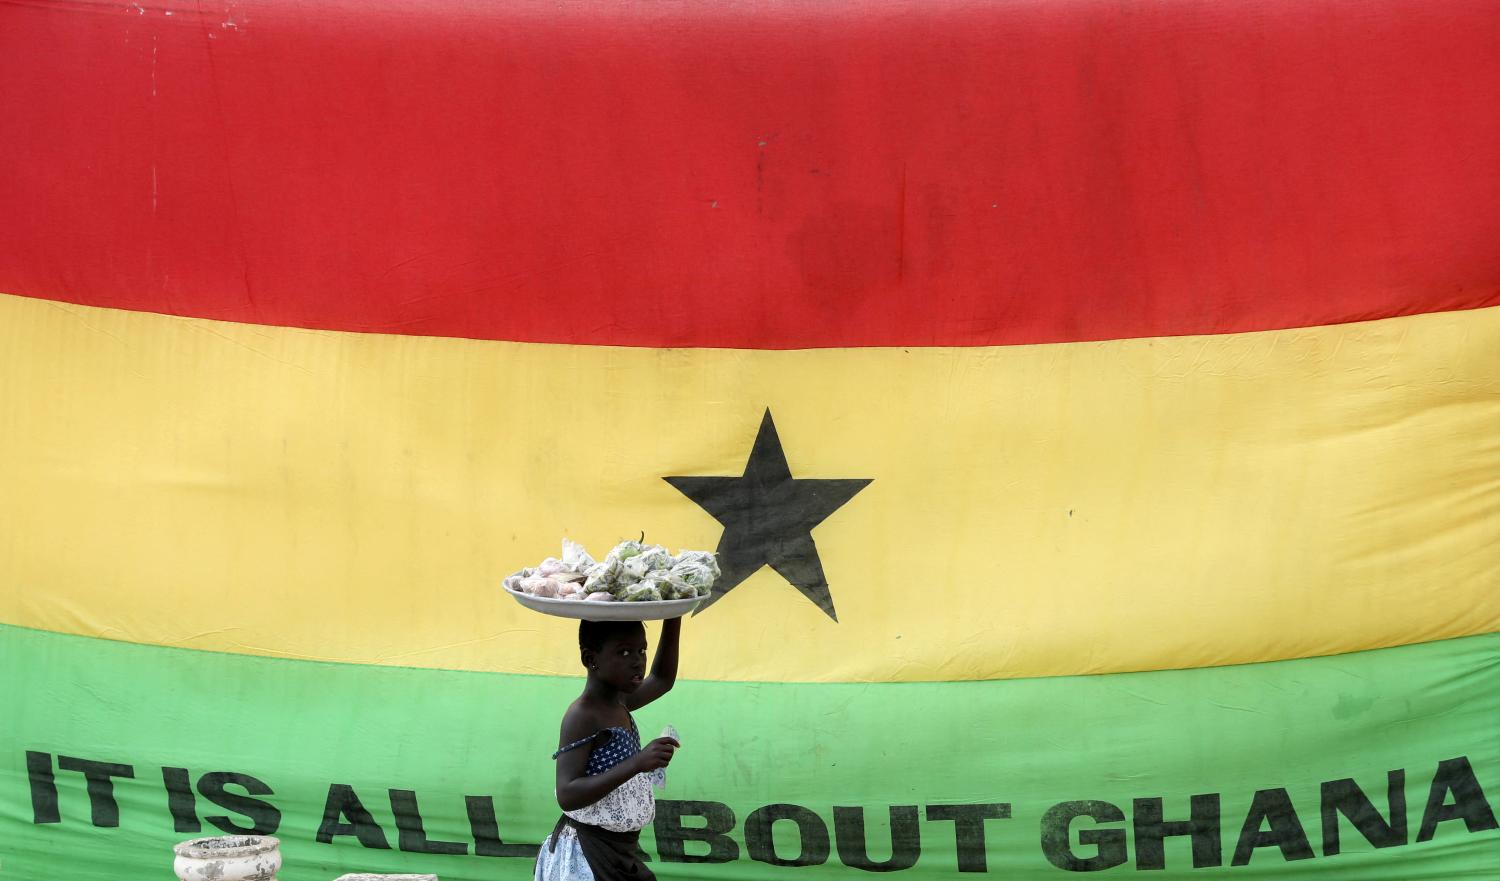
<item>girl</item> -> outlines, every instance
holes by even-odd
[[[630,711],[652,702],[673,688],[677,667],[681,618],[663,622],[662,640],[649,676],[645,676],[647,646],[643,624],[629,621],[579,622],[580,659],[587,670],[587,681],[580,697],[571,704],[563,717],[556,761],[556,796],[563,813],[553,831],[541,845],[534,881],[654,881],[654,875],[640,859],[639,830],[654,819],[654,799],[649,773],[668,765],[679,742],[664,736],[641,746],[639,732]]]

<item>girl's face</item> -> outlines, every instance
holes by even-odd
[[[647,644],[643,627],[636,632],[613,636],[606,640],[602,648],[594,657],[594,668],[590,673],[621,692],[631,693],[641,686],[646,670]]]

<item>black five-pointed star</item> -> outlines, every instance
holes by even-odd
[[[672,476],[664,479],[707,511],[725,527],[716,552],[722,572],[709,599],[698,607],[699,613],[767,564],[834,620],[838,619],[811,530],[870,483],[871,479],[793,479],[769,410],[764,416],[742,477],[702,476]]]

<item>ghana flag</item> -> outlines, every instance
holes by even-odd
[[[575,538],[596,551],[633,536],[720,552],[726,574],[716,601],[683,625],[683,682],[638,716],[647,734],[673,723],[684,739],[644,844],[661,878],[812,879],[893,871],[914,878],[1052,879],[1093,871],[1168,878],[1500,879],[1500,15],[1480,0],[1336,2],[685,4],[140,0],[0,5],[0,747],[0,879],[166,878],[173,841],[247,829],[282,838],[286,881],[319,881],[352,870],[436,872],[444,879],[523,879],[556,814],[550,757],[561,712],[581,685],[572,625],[525,611],[499,591],[499,578]]]

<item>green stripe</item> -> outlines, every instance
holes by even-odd
[[[660,877],[761,878],[847,874],[836,845],[822,868],[778,868],[749,859],[746,817],[765,804],[800,804],[832,833],[835,806],[865,808],[875,861],[889,857],[888,806],[917,805],[921,857],[905,877],[954,878],[958,860],[954,822],[924,817],[927,805],[1008,802],[1012,818],[986,823],[987,870],[1004,879],[1069,877],[1043,857],[1041,819],[1051,805],[1068,800],[1105,800],[1133,817],[1135,798],[1163,797],[1168,819],[1185,818],[1192,794],[1220,794],[1224,862],[1229,864],[1255,790],[1285,786],[1316,856],[1288,863],[1276,847],[1258,849],[1235,877],[1500,879],[1500,834],[1449,819],[1430,842],[1415,842],[1435,771],[1442,760],[1467,757],[1492,805],[1500,800],[1500,634],[1340,656],[1201,670],[989,682],[886,684],[685,683],[637,717],[648,736],[670,721],[684,737],[665,799],[720,802],[733,812],[736,861],[722,866],[654,861]],[[550,759],[560,714],[579,689],[579,680],[288,661],[132,645],[0,626],[0,677],[7,700],[0,740],[0,878],[170,878],[169,844],[192,836],[174,832],[161,767],[247,773],[271,786],[287,863],[281,881],[327,881],[345,870],[434,871],[447,881],[529,877],[530,859],[475,856],[463,796],[491,796],[506,842],[537,842],[554,822]],[[369,851],[347,836],[330,846],[313,840],[332,783],[353,785],[394,847],[398,839],[387,789],[415,790],[429,837],[468,843],[466,856]],[[1352,776],[1384,812],[1387,771],[1405,768],[1410,844],[1376,851],[1345,822],[1342,855],[1323,855],[1319,783]],[[61,823],[35,825],[25,751],[131,765],[135,778],[116,782],[120,827],[94,828],[81,772],[56,770]],[[1167,841],[1162,878],[1196,878],[1187,838]],[[798,854],[792,821],[772,827],[781,857]],[[686,634],[688,662],[707,663],[712,647],[693,644]],[[1120,874],[1134,872],[1139,843],[1131,840]],[[198,797],[198,816],[225,813]]]

